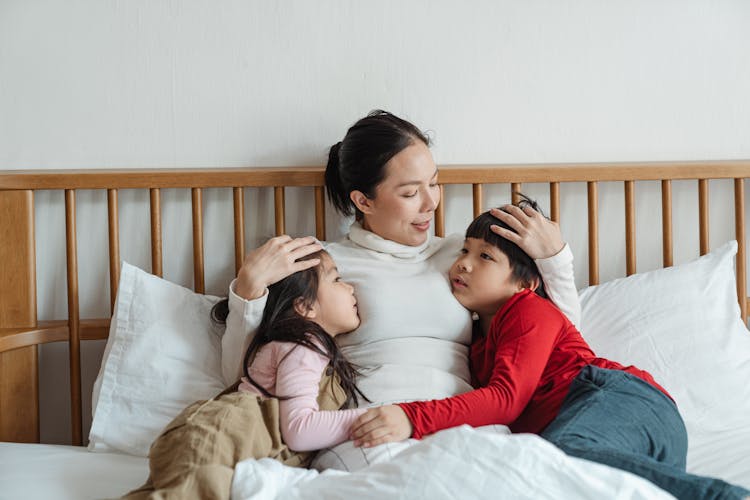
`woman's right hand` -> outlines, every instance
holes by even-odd
[[[287,235],[283,235],[269,239],[266,243],[247,254],[238,273],[234,293],[247,300],[254,300],[264,295],[267,287],[296,272],[316,266],[321,259],[315,259],[300,261],[296,260],[323,249],[320,243],[312,236],[297,238],[293,238]]]

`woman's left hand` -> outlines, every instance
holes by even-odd
[[[514,205],[505,205],[500,209],[494,208],[490,210],[491,214],[509,226],[513,231],[493,225],[490,229],[500,236],[516,244],[528,255],[533,259],[541,259],[554,256],[562,250],[565,244],[560,231],[559,224],[548,219],[535,210],[529,207],[520,208]]]
[[[401,408],[396,405],[388,405],[370,409],[355,421],[350,430],[350,437],[354,442],[354,446],[367,448],[388,442],[401,441],[411,437],[413,429],[411,422]]]

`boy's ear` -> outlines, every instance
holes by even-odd
[[[532,280],[528,282],[526,288],[530,289],[532,292],[536,291],[540,284],[540,282],[539,278],[533,278]]]
[[[317,316],[317,312],[316,308],[305,303],[303,297],[298,297],[294,302],[294,308],[297,313],[301,316],[307,319],[313,319]]]
[[[359,190],[355,190],[350,193],[350,198],[358,210],[364,214],[368,214],[372,212],[373,207],[372,204],[372,200]]]

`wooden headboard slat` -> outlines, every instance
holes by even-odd
[[[475,183],[476,184],[472,184],[472,190],[473,212],[473,217],[475,218],[482,213],[484,204],[483,197],[483,185]]]
[[[163,276],[162,263],[162,245],[160,192],[159,188],[150,188],[150,224],[151,234],[152,274],[161,277]]]
[[[672,225],[672,192],[670,180],[662,180],[661,184],[662,202],[662,235],[663,257],[663,267],[669,267],[673,265],[673,242],[672,238],[673,234]]]
[[[550,204],[550,216],[551,220],[560,223],[560,186],[559,182],[549,182]]]
[[[709,220],[708,197],[708,179],[700,179],[698,182],[699,206],[699,237],[700,255],[706,255],[709,251]]]
[[[30,190],[16,191],[0,191],[0,277],[0,332],[9,329],[22,329],[37,328],[36,261],[34,231],[34,193]],[[0,348],[0,439],[24,442],[39,442],[37,346],[31,346],[9,351]],[[0,333],[0,347],[7,335]]]
[[[65,193],[66,245],[67,271],[68,324],[70,333],[68,341],[69,347],[69,356],[72,432],[72,443],[78,445],[82,445],[82,410],[81,387],[80,352],[79,317],[78,276],[76,220],[76,203],[75,190],[67,189]]]
[[[316,237],[321,241],[326,239],[325,205],[325,193],[323,187],[316,186],[314,189],[315,199],[315,215]]]
[[[442,238],[445,234],[445,189],[443,185],[439,185],[441,202],[438,205],[435,211],[435,235]]]
[[[514,182],[515,183],[511,183],[511,200],[513,204],[517,204],[521,198],[520,199],[520,194],[522,191],[522,183]]]
[[[111,312],[114,312],[114,307],[119,281],[120,262],[119,245],[119,225],[118,202],[118,191],[115,189],[108,189],[108,221],[109,255],[110,298]]]
[[[634,181],[624,181],[624,187],[625,209],[625,225],[626,247],[626,275],[633,275],[636,271],[636,253],[635,238],[636,234],[635,205],[635,185]]]
[[[599,269],[598,226],[598,182],[590,181],[587,182],[588,196],[588,248],[589,270],[589,285],[595,285],[599,284]]]
[[[233,194],[234,220],[235,261],[235,273],[237,273],[242,265],[245,254],[245,243],[244,200],[244,189],[241,187],[233,187]]]
[[[199,293],[205,293],[204,258],[203,225],[203,213],[202,192],[201,188],[192,188],[192,218],[193,240],[193,258],[194,280],[194,290]]]
[[[274,186],[274,204],[275,226],[275,233],[277,237],[285,233],[285,191],[283,186]]]
[[[746,242],[745,219],[745,206],[744,179],[734,179],[735,224],[735,236],[738,243],[738,251],[736,260],[737,291],[741,312],[741,316],[744,320],[747,316],[748,305],[746,300],[742,300],[747,296],[746,273]]]

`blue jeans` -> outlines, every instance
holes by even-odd
[[[557,416],[540,435],[570,455],[608,465],[641,476],[680,499],[741,499],[750,495],[749,491],[719,479],[694,475],[686,473],[687,432],[674,402],[649,383],[627,372],[600,368],[590,365],[584,367],[573,382]]]

